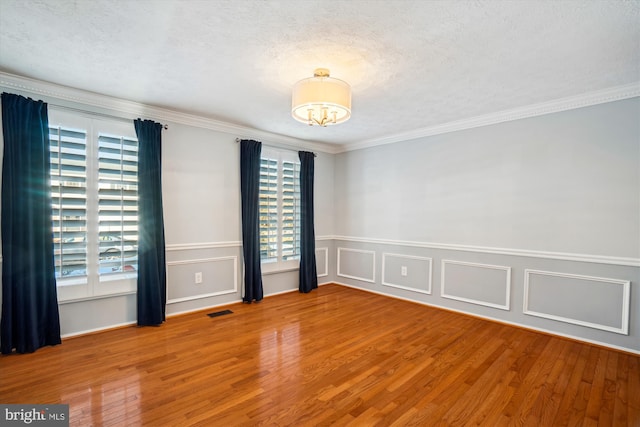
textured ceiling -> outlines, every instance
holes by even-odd
[[[0,0],[0,70],[11,73],[152,105],[195,114],[243,126],[301,139],[336,144],[356,143],[500,111],[633,83],[640,81],[640,1],[374,1],[219,0],[215,1],[178,0]],[[349,122],[328,128],[309,127],[293,120],[290,115],[291,88],[297,80],[311,76],[316,67],[330,68],[332,76],[349,82],[353,88],[353,114]]]

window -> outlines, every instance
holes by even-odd
[[[260,210],[260,252],[264,271],[269,271],[297,267],[300,256],[300,184],[299,180],[300,164],[295,152],[279,151],[264,148],[261,159],[259,200]]]
[[[98,134],[98,214],[99,264],[99,275],[105,275],[137,270],[138,216],[137,178],[138,148],[137,140],[120,136],[114,136]]]
[[[52,212],[55,272],[56,278],[63,278],[87,275],[87,184],[86,131],[66,129],[59,127],[49,127],[49,134],[50,143]]]
[[[49,122],[53,240],[55,272],[60,300],[93,297],[110,294],[134,291],[138,266],[137,256],[138,236],[138,183],[137,179],[138,145],[133,124],[90,118],[50,109]]]

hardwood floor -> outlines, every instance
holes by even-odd
[[[126,328],[64,340],[62,345],[40,349],[35,354],[0,356],[0,403],[69,403],[71,426],[103,425],[108,426],[205,426],[272,425],[276,426],[329,425],[428,426],[433,425],[640,426],[640,357],[335,285],[327,285],[309,294],[290,293],[267,298],[259,304],[227,306],[235,313],[211,319],[203,312],[170,318],[162,327]]]

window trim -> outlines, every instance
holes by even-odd
[[[261,267],[262,273],[266,275],[271,274],[298,270],[300,263],[300,253],[295,259],[283,260],[282,247],[282,209],[283,201],[282,196],[283,174],[283,162],[292,162],[300,165],[300,161],[297,152],[290,150],[271,147],[266,147],[263,145],[261,153],[261,161],[266,158],[270,159],[277,160],[278,164],[278,196],[277,200],[278,206],[278,233],[277,259],[274,261],[270,260],[266,261],[261,258]]]
[[[133,120],[128,124],[124,121],[99,117],[89,112],[83,113],[50,107],[48,113],[49,127],[58,127],[86,131],[86,150],[87,192],[86,197],[87,223],[86,227],[87,239],[87,276],[64,277],[56,278],[58,301],[62,303],[102,298],[137,293],[137,271],[99,276],[99,225],[98,214],[99,210],[98,185],[98,137],[102,134],[119,135],[137,140]],[[94,236],[96,241],[91,241]]]

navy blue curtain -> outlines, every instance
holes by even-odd
[[[50,167],[47,104],[17,95],[4,93],[1,97],[4,148],[2,178],[1,217],[2,247],[2,284],[1,353],[6,354],[12,353],[14,349],[19,353],[30,353],[43,346],[61,344],[54,260],[51,196],[49,183]]]
[[[241,140],[240,145],[241,189],[242,219],[242,229],[243,251],[245,269],[244,284],[245,282],[243,302],[247,303],[263,300],[263,289],[261,267],[259,232],[259,187],[261,152],[261,142],[250,140]]]
[[[301,216],[301,236],[300,240],[301,248],[301,255],[299,273],[299,292],[307,293],[318,287],[315,251],[314,212],[314,164],[315,154],[311,152],[299,151],[299,158],[301,162],[300,169]]]
[[[166,282],[165,241],[163,219],[161,173],[161,140],[162,124],[147,120],[136,119],[134,123],[139,143],[138,176],[138,205],[139,225],[137,299],[137,322],[139,326],[154,326],[159,325],[165,321],[166,300]]]

